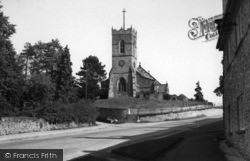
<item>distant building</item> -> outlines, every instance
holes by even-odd
[[[239,149],[241,153],[250,159],[250,30],[250,0],[223,0],[223,9],[224,15],[223,19],[218,21],[219,38],[217,44],[217,49],[223,52],[223,66],[224,88],[223,102],[225,133],[226,137],[233,145]]]
[[[140,92],[150,91],[152,88],[157,90],[162,93],[169,93],[168,84],[163,85],[158,81],[148,72],[143,68],[141,67],[141,63],[137,68],[137,32],[133,27],[125,29],[125,23],[122,29],[118,30],[112,28],[112,68],[109,74],[109,96],[110,98],[126,96],[132,97],[136,97]]]

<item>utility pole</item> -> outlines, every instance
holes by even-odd
[[[88,73],[87,64],[86,67],[86,80],[85,93],[85,99],[87,100],[88,99],[87,96],[87,92],[88,78]]]

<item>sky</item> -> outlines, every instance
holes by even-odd
[[[192,99],[195,93],[196,82],[200,81],[201,88],[205,99],[215,103],[222,103],[222,98],[216,96],[213,92],[215,88],[219,86],[219,76],[222,75],[222,53],[216,49],[217,40],[205,42],[201,39],[195,40],[190,40],[187,35],[188,31],[191,29],[188,25],[189,20],[200,16],[206,19],[222,13],[222,0],[104,0],[1,0],[3,7],[4,14],[9,17],[9,21],[16,25],[16,33],[10,38],[13,44],[15,49],[18,54],[24,49],[24,45],[27,41],[33,44],[39,41],[46,42],[58,38],[62,46],[68,45],[70,50],[73,72],[74,76],[79,70],[82,65],[82,60],[91,55],[97,56],[102,63],[106,65],[105,70],[109,73],[112,63],[111,28],[121,29],[123,20],[122,10],[126,9],[126,29],[131,26],[137,30],[137,52],[138,56],[137,61],[141,63],[142,67],[147,70],[159,81],[164,84],[168,81],[170,94],[183,94]]]

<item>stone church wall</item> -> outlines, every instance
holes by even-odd
[[[135,58],[135,60],[137,56],[136,53],[136,42],[137,40],[136,35],[137,35],[134,29],[130,28],[126,30],[122,30],[116,31],[118,30],[112,30],[112,55],[115,56],[124,56],[133,55]],[[119,48],[119,42],[122,40],[126,41],[125,42],[125,53],[120,53]]]
[[[127,92],[123,93],[125,92],[119,92],[119,86],[118,86],[120,78],[123,77],[125,79],[127,86],[126,84],[126,89],[128,89],[128,84],[129,80],[128,82],[129,73],[125,74],[125,73],[121,74],[113,74],[110,78],[110,86],[109,97],[114,98],[112,97],[116,97],[127,96]]]
[[[113,58],[112,63],[113,63],[113,67],[112,72],[115,74],[124,73],[128,73],[129,71],[129,67],[133,64],[130,62],[135,62],[135,60],[134,60],[130,57],[115,57],[117,58]],[[118,65],[119,61],[122,61],[120,60],[124,61],[125,64],[122,67]]]
[[[135,96],[136,91],[137,87],[136,76],[136,68],[137,64],[136,55],[136,36],[137,34],[135,30],[131,27],[132,28],[125,29],[115,30],[117,29],[112,29],[112,68],[110,72],[110,82],[109,97],[111,98],[115,97],[128,96]],[[124,92],[119,91],[119,82],[121,77],[125,78],[126,84],[126,91],[122,91]],[[120,53],[123,51],[120,45],[123,40],[124,42],[124,53]]]

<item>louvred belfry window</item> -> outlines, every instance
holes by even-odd
[[[120,53],[125,53],[125,43],[123,39],[120,43]]]

